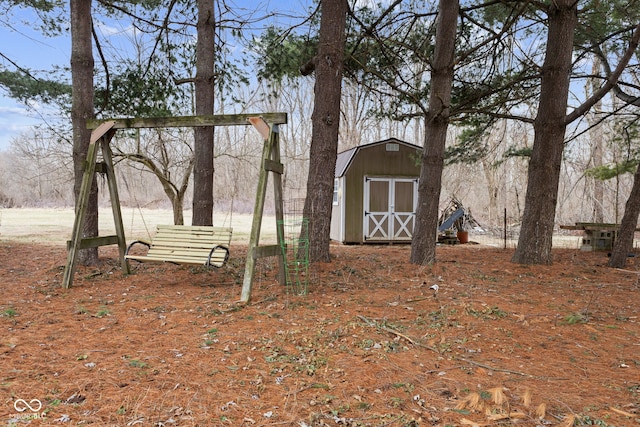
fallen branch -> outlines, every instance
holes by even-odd
[[[407,299],[405,302],[407,303],[411,303],[418,302],[433,298],[433,296],[426,296],[424,297],[419,297]]]
[[[409,337],[397,331],[387,327],[379,324],[361,315],[356,316],[359,318],[371,327],[375,327],[377,329],[390,333],[399,337],[407,341],[415,346],[421,347],[432,351],[440,354],[440,351],[433,347],[420,343]]]
[[[636,417],[636,414],[629,412],[621,410],[611,406],[612,407],[609,407],[610,410],[620,415],[631,418]]]
[[[500,368],[496,368],[485,364],[468,359],[464,358],[459,358],[457,359],[480,367],[497,372],[503,372],[518,375],[527,377],[532,378],[536,378],[532,375],[507,369]]]
[[[619,268],[616,268],[616,270],[623,272],[634,274],[640,274],[640,271],[636,271]]]

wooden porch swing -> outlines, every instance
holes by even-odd
[[[79,250],[117,244],[119,248],[119,256],[123,274],[129,274],[130,270],[126,255],[127,247],[110,143],[117,129],[183,127],[212,126],[241,126],[251,125],[260,133],[264,142],[251,231],[240,302],[246,303],[250,300],[257,259],[274,256],[278,258],[278,281],[285,286],[284,258],[281,249],[281,229],[277,232],[278,240],[276,245],[259,245],[260,234],[269,172],[273,172],[273,179],[276,227],[282,227],[283,217],[283,204],[282,175],[284,168],[280,159],[279,134],[279,125],[287,123],[287,113],[262,113],[254,114],[169,117],[157,118],[137,118],[98,120],[89,121],[87,126],[92,132],[79,197],[76,203],[76,211],[71,240],[68,243],[68,256],[62,283],[63,288],[69,288],[72,284]],[[91,185],[97,171],[105,174],[109,190],[116,235],[82,238],[82,230],[87,210]],[[102,161],[98,163],[98,149],[102,154]]]

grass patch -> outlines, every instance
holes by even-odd
[[[141,361],[137,359],[131,359],[128,364],[132,367],[137,368],[143,369],[148,367],[149,366],[148,363]]]
[[[101,307],[97,312],[95,316],[99,318],[105,317],[109,315],[110,315],[110,311],[105,307]]]
[[[5,317],[12,318],[16,316],[17,315],[17,311],[15,308],[11,307],[10,307],[0,312],[0,317]]]
[[[589,317],[586,315],[582,313],[573,313],[564,317],[563,322],[564,323],[569,325],[582,324],[586,323],[589,321]]]

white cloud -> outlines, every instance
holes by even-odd
[[[14,107],[0,106],[0,114],[4,115],[9,114],[24,115],[28,115],[27,113],[28,111],[24,108],[18,107]],[[5,121],[3,116],[0,120],[1,121]]]
[[[40,122],[27,108],[16,105],[0,105],[0,151],[3,151],[9,148],[11,140],[18,137],[21,133],[25,132]],[[0,102],[5,104],[13,102],[12,100],[0,99]]]
[[[96,23],[96,30],[104,36],[106,37],[115,36],[125,36],[129,38],[133,37],[138,31],[131,25],[126,26],[128,27],[109,25],[103,22]]]
[[[381,8],[385,8],[391,4],[391,0],[356,0],[354,6],[355,9],[358,9],[366,7],[370,9],[375,10]]]

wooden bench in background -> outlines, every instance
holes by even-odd
[[[168,262],[178,264],[188,264],[210,266],[220,268],[226,263],[229,257],[229,248],[232,235],[232,228],[201,226],[158,225],[156,234],[151,242],[140,240],[135,241],[128,245],[124,259],[142,262]],[[135,255],[129,253],[135,244],[141,244],[148,247],[147,255]]]

